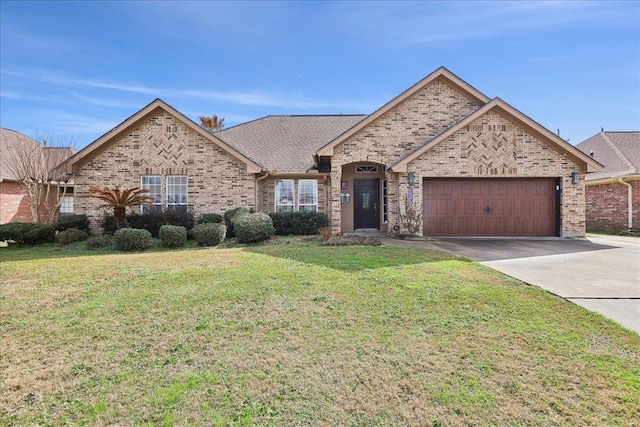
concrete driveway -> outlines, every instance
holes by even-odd
[[[547,239],[440,239],[425,241],[408,241],[386,238],[381,239],[386,244],[444,251],[469,258],[498,271],[540,287],[590,310],[597,312],[640,334],[640,238],[620,236],[599,236],[580,239],[551,238]]]

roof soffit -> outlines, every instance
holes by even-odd
[[[432,139],[405,157],[388,168],[396,172],[406,172],[408,164],[463,128],[490,111],[497,110],[499,114],[505,116],[518,124],[558,152],[567,156],[575,163],[584,165],[587,171],[597,171],[601,170],[603,166],[592,158],[570,144],[566,141],[522,113],[499,98],[494,99],[453,126]]]
[[[334,148],[388,112],[437,79],[441,78],[445,80],[457,90],[470,97],[480,105],[484,105],[491,100],[487,96],[473,87],[444,67],[441,67],[436,70],[409,88],[374,112],[345,132],[318,150],[316,156],[332,156]]]
[[[130,131],[155,114],[158,110],[162,110],[175,117],[186,125],[191,129],[216,145],[237,159],[246,164],[248,173],[259,173],[262,169],[262,167],[233,148],[212,134],[203,129],[194,122],[185,116],[177,110],[158,98],[136,113],[96,140],[67,160],[64,165],[68,170],[77,168],[88,162],[92,158],[106,149],[114,143],[123,135]]]

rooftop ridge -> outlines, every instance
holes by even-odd
[[[626,164],[628,168],[628,172],[637,173],[636,167],[633,164],[627,157],[607,136],[605,131],[602,132],[602,135],[604,140],[610,147],[615,154]]]

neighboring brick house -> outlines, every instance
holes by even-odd
[[[31,204],[27,189],[13,175],[10,170],[10,153],[16,145],[27,145],[31,147],[38,146],[38,142],[27,136],[6,128],[0,128],[0,224],[11,222],[33,222],[33,217],[31,211]]]
[[[586,180],[586,221],[588,230],[600,230],[619,231],[631,229],[640,229],[640,131],[616,132],[604,130],[575,146],[605,166],[600,172],[587,175]]]
[[[417,207],[425,215],[419,231],[429,235],[502,236],[582,236],[585,232],[584,195],[584,174],[602,168],[599,163],[501,100],[489,98],[446,69],[441,67],[370,115],[270,116],[210,134],[159,98],[69,159],[66,165],[74,175],[76,196],[87,195],[89,185],[148,188],[160,208],[192,210],[197,213],[220,212],[235,206],[249,206],[261,212],[286,211],[324,211],[329,215],[333,232],[352,232],[358,230],[403,231],[407,204]],[[75,208],[97,220],[97,200],[77,196]]]

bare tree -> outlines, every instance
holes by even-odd
[[[34,223],[51,223],[55,221],[58,210],[70,185],[71,176],[57,167],[75,152],[69,143],[64,145],[57,141],[50,145],[43,137],[39,143],[36,136],[34,143],[24,140],[8,146],[5,153],[7,161],[7,168],[13,177],[25,187],[30,199],[31,211]]]
[[[212,134],[216,132],[221,130],[224,126],[224,118],[219,119],[217,115],[214,115],[210,117],[206,116],[199,116],[198,118],[201,122],[200,126]]]

